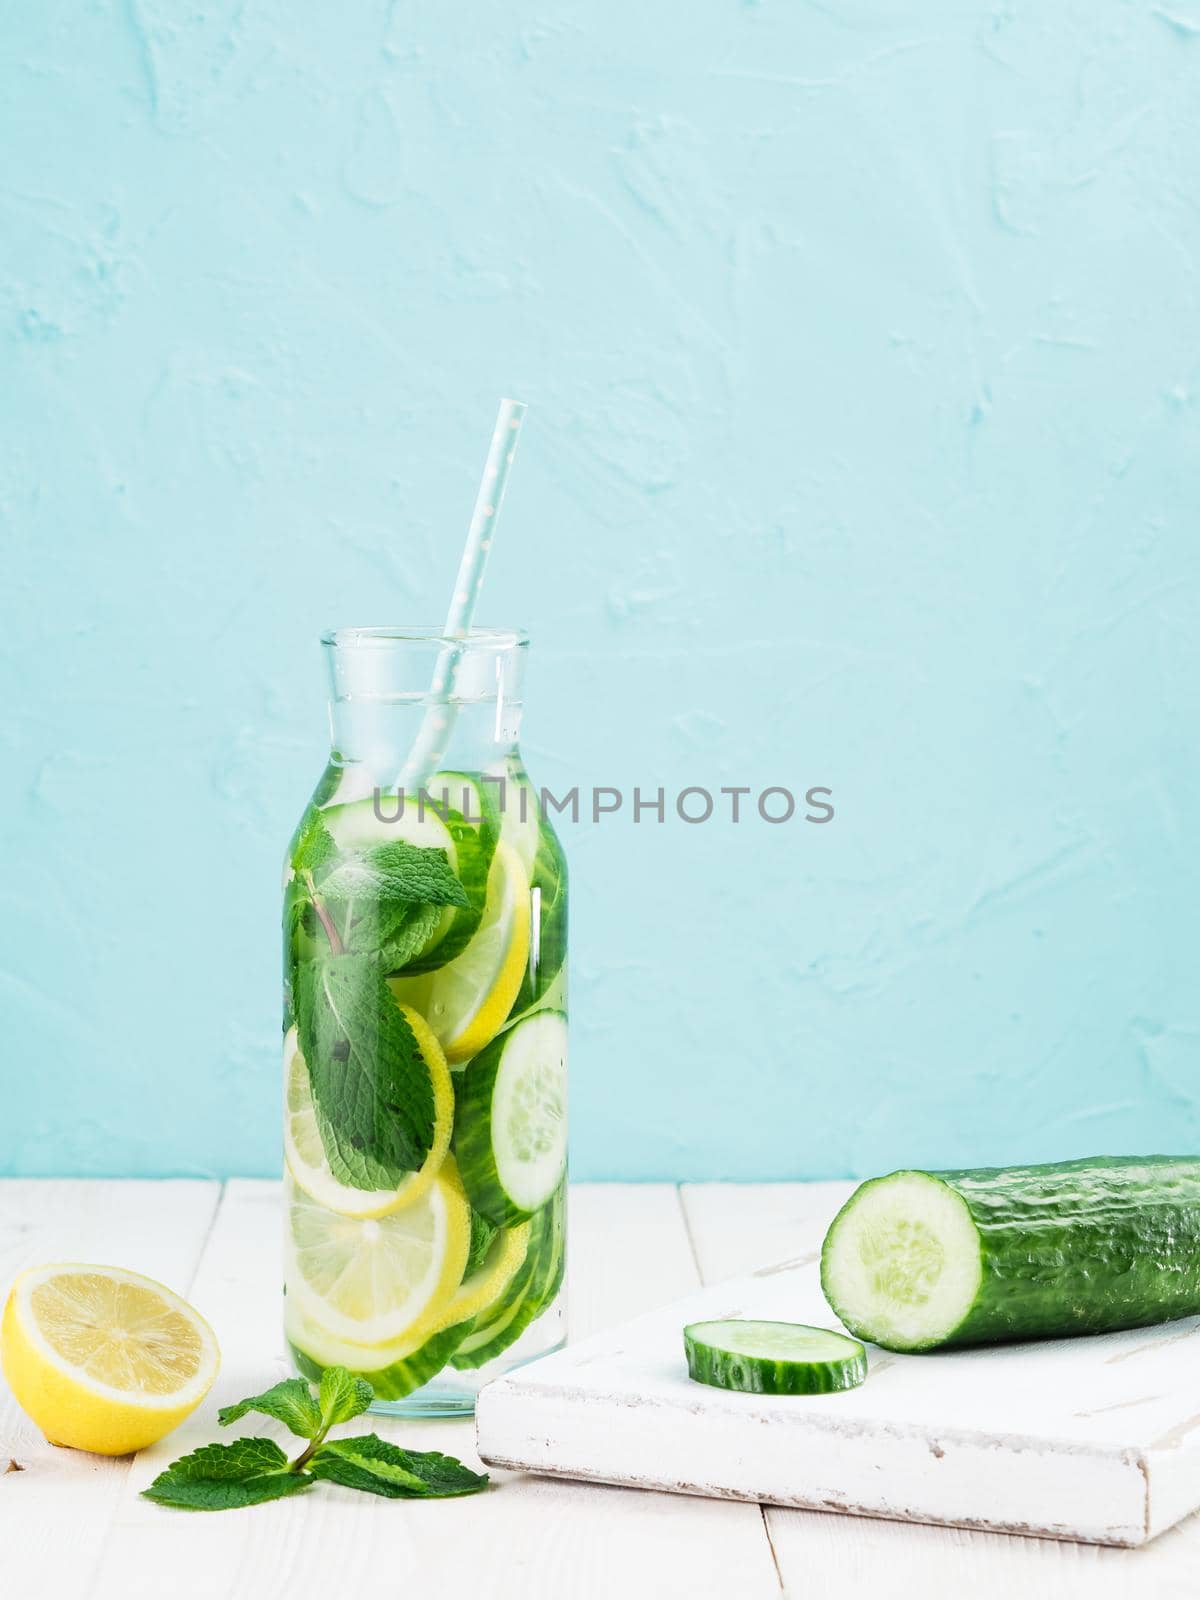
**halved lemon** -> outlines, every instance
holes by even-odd
[[[344,1217],[377,1218],[415,1202],[428,1191],[447,1153],[453,1124],[454,1098],[452,1079],[444,1054],[426,1021],[409,1006],[401,1007],[430,1073],[434,1102],[434,1124],[432,1144],[422,1168],[407,1175],[394,1190],[362,1190],[341,1183],[329,1169],[312,1099],[309,1073],[298,1043],[295,1027],[284,1038],[284,1133],[286,1165],[297,1185],[314,1201]]]
[[[530,885],[527,870],[513,847],[498,842],[489,872],[486,904],[479,929],[457,957],[424,977],[389,979],[396,1000],[416,1008],[436,1034],[450,1066],[462,1064],[480,1051],[499,1032],[516,999],[528,963],[530,931]]]
[[[16,1280],[5,1307],[0,1337],[4,1371],[16,1399],[52,1443],[109,1455],[126,1454],[162,1439],[200,1404],[216,1377],[220,1358],[216,1338],[208,1324],[187,1302],[156,1281],[116,1267],[68,1263],[30,1268]]]
[[[287,1295],[306,1319],[340,1339],[368,1346],[403,1341],[452,1296],[462,1279],[469,1251],[470,1209],[452,1157],[447,1157],[426,1192],[413,1203],[375,1218],[362,1219],[339,1214],[316,1202],[289,1177],[285,1178],[285,1248]]]

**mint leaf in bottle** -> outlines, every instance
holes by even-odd
[[[430,904],[410,904],[377,908],[359,901],[354,903],[351,915],[344,920],[344,942],[347,949],[359,952],[378,951],[383,968],[389,972],[398,970],[423,948],[441,921],[443,908]]]
[[[309,1465],[312,1476],[350,1488],[391,1498],[438,1498],[473,1494],[486,1488],[489,1478],[438,1452],[417,1452],[405,1450],[372,1434],[326,1442],[316,1451]]]
[[[365,899],[379,906],[422,904],[441,906],[467,906],[468,898],[443,849],[415,846],[400,840],[393,840],[342,858],[314,873],[315,885],[325,903],[332,905]]]
[[[221,1426],[228,1426],[251,1412],[256,1412],[283,1422],[295,1435],[312,1440],[321,1432],[323,1424],[322,1408],[314,1397],[308,1382],[298,1376],[280,1382],[261,1394],[222,1408],[218,1413],[218,1421]]]
[[[302,818],[296,833],[291,857],[293,869],[297,875],[307,872],[315,872],[338,856],[338,849],[317,808],[310,805]]]
[[[218,1510],[250,1506],[302,1492],[311,1486],[312,1478],[292,1472],[283,1450],[272,1440],[246,1437],[227,1444],[212,1444],[201,1447],[173,1463],[143,1491],[144,1496],[160,1504],[189,1510]]]
[[[411,1030],[391,992],[379,956],[351,952],[298,964],[293,1001],[301,1050],[307,1064],[318,1124],[330,1169],[339,1181],[363,1189],[394,1188],[406,1173],[420,1168],[433,1142],[434,1098],[429,1070]]]

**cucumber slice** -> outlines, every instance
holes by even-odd
[[[469,1327],[470,1323],[438,1331],[416,1350],[383,1366],[371,1366],[372,1356],[368,1347],[344,1347],[338,1354],[340,1359],[332,1364],[345,1366],[353,1375],[364,1377],[372,1386],[376,1399],[402,1399],[438,1374],[451,1358]],[[326,1366],[289,1337],[289,1352],[298,1371],[312,1382],[319,1383]]]
[[[504,779],[503,791],[497,783],[486,786],[493,795],[503,795],[500,817],[501,837],[519,856],[528,874],[532,873],[541,838],[538,795],[518,758],[511,758],[493,775]]]
[[[567,945],[567,909],[568,901],[566,861],[557,837],[544,821],[531,879],[531,936],[528,966],[514,1006],[515,1013],[525,1013],[544,1000],[548,992],[563,971]],[[564,999],[559,1002],[558,1009],[565,1009],[565,979],[564,975]]]
[[[435,775],[426,787],[426,793],[433,799],[440,815],[457,814],[467,824],[481,833],[490,856],[500,835],[502,825],[495,784],[483,784],[480,776],[460,771],[444,770]]]
[[[866,1354],[862,1343],[830,1330],[794,1323],[734,1319],[696,1323],[684,1328],[684,1343],[690,1377],[707,1385],[740,1392],[770,1394],[818,1394],[845,1390],[861,1385],[867,1374]]]
[[[513,1345],[529,1325],[551,1305],[561,1289],[565,1265],[566,1182],[561,1183],[552,1200],[533,1218],[526,1261],[507,1289],[501,1301],[488,1314],[480,1314],[450,1361],[459,1370],[476,1369],[487,1364]]]
[[[468,906],[455,908],[448,926],[439,924],[435,938],[398,971],[404,976],[416,976],[444,966],[463,951],[479,929],[486,906],[488,879],[499,832],[482,809],[484,799],[465,774],[440,774],[432,780],[428,791],[438,808],[437,815],[453,839],[456,855],[456,873],[468,899]],[[467,815],[453,808],[453,801],[462,802],[465,793],[468,809]],[[450,805],[443,806],[443,794],[449,797]]]
[[[1103,1332],[1167,1321],[1200,1312],[1200,1157],[1103,1157],[1034,1166],[940,1172],[902,1171],[861,1184],[835,1218],[823,1244],[821,1271],[823,1291],[837,1316],[856,1335],[897,1351],[918,1351],[943,1346]]]
[[[460,1171],[473,1207],[498,1226],[511,1226],[527,1218],[549,1200],[562,1180],[566,1162],[566,1091],[567,1023],[563,1013],[541,1010],[509,1028],[466,1065],[456,1111],[455,1147]]]

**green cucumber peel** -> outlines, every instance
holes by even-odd
[[[786,1322],[745,1319],[726,1319],[690,1324],[682,1330],[689,1377],[703,1384],[737,1392],[779,1395],[811,1395],[842,1391],[859,1386],[867,1376],[867,1355],[861,1342],[832,1330]]]

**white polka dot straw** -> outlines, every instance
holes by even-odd
[[[456,709],[452,696],[461,650],[452,642],[469,634],[497,522],[526,407],[522,402],[504,398],[500,405],[486,464],[480,484],[444,630],[445,641],[440,651],[431,686],[430,703],[399,780],[405,792],[415,792],[437,772],[453,731]]]

